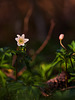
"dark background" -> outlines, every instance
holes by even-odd
[[[15,40],[16,34],[20,34],[25,33],[26,37],[30,39],[30,40],[27,46],[28,50],[28,53],[29,51],[30,55],[33,55],[36,50],[38,49],[45,39],[47,35],[49,30],[51,18],[52,19],[55,21],[55,26],[52,33],[51,37],[47,45],[43,51],[42,52],[43,58],[45,58],[45,60],[51,57],[52,60],[52,56],[58,47],[59,49],[59,40],[58,38],[60,33],[62,33],[66,36],[65,37],[63,41],[63,42],[65,46],[69,43],[71,43],[71,41],[75,39],[75,0],[0,0],[0,47],[5,46],[16,46],[16,42]]]

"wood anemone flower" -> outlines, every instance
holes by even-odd
[[[17,34],[17,38],[14,39],[17,41],[17,45],[20,46],[24,46],[25,43],[29,41],[29,39],[25,38],[25,34],[22,34],[22,36],[18,35]]]
[[[60,34],[59,36],[60,44],[65,50],[67,50],[63,44],[62,43],[63,37],[64,39],[64,34]]]

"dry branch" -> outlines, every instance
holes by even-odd
[[[35,53],[32,57],[32,61],[33,60],[36,58],[37,54],[38,54],[44,49],[48,42],[51,37],[53,29],[54,29],[55,23],[53,19],[52,18],[50,28],[47,36],[45,40],[41,46],[40,47]]]
[[[24,19],[24,33],[26,34],[28,31],[28,25],[30,17],[32,13],[33,7],[31,6],[26,15]]]
[[[69,90],[70,89],[74,89],[75,87],[75,86],[71,86],[66,88],[61,89],[61,91]]]

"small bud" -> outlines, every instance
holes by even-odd
[[[62,40],[64,38],[64,34],[60,34],[59,39],[60,40]]]

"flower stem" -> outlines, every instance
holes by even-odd
[[[65,79],[66,80],[65,83],[66,81],[65,85],[67,89],[67,82],[68,84],[67,76],[66,74]],[[67,59],[65,59],[66,71],[67,73]]]
[[[70,60],[72,68],[74,68],[71,57]]]
[[[60,45],[66,50],[67,50],[63,44],[62,45],[62,40],[60,40]]]
[[[16,82],[17,80],[17,65],[16,67]]]
[[[66,73],[67,71],[67,59],[65,63],[66,65]]]
[[[16,75],[16,82],[17,80],[18,74],[17,63],[17,59],[16,61],[15,67]]]

